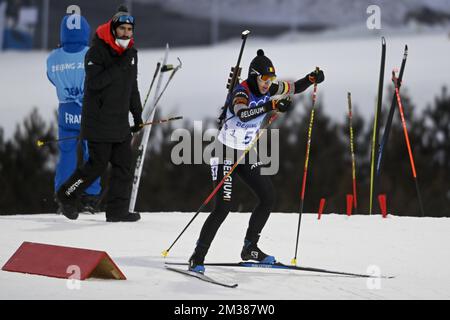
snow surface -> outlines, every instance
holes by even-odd
[[[239,288],[233,289],[220,287],[165,270],[161,252],[168,247],[194,213],[144,213],[141,221],[137,223],[119,223],[113,224],[104,222],[104,214],[92,215],[81,215],[78,221],[69,221],[63,216],[41,215],[0,216],[0,263],[2,267],[23,241],[27,241],[107,251],[127,277],[125,281],[91,279],[81,282],[80,289],[68,289],[67,280],[0,271],[0,299],[231,299],[450,299],[450,218],[418,218],[390,216],[383,220],[379,215],[363,216],[324,215],[319,222],[316,215],[308,214],[303,216],[300,240],[299,265],[326,268],[349,272],[366,273],[369,268],[379,268],[383,275],[396,275],[396,279],[380,279],[380,289],[375,289],[378,283],[371,280],[297,271],[211,267],[207,268],[207,274],[225,281],[239,283]],[[274,254],[282,262],[289,263],[294,254],[297,219],[298,215],[274,213],[267,224],[259,244],[266,252]],[[207,261],[238,262],[249,213],[232,213],[222,225],[207,257]],[[207,214],[201,214],[170,252],[167,261],[186,261],[192,252],[198,233]]]
[[[275,64],[279,78],[295,80],[307,74],[319,66],[325,71],[326,81],[320,85],[318,96],[324,103],[324,111],[337,121],[344,121],[347,111],[347,91],[351,91],[354,108],[368,120],[373,116],[378,84],[381,44],[379,32],[374,31],[371,36],[367,36],[367,29],[329,32],[319,35],[288,34],[277,39],[264,39],[252,34],[248,39],[242,61],[243,68],[242,75],[246,77],[248,65],[255,55],[258,48],[262,48]],[[214,46],[175,48],[170,52],[169,63],[176,63],[176,56],[183,60],[183,67],[174,79],[160,103],[162,115],[181,115],[190,120],[201,120],[207,117],[217,117],[226,95],[225,85],[231,66],[235,64],[241,40],[234,40]],[[440,94],[442,85],[450,86],[450,38],[442,30],[416,34],[401,34],[385,31],[387,45],[385,89],[392,85],[390,78],[391,70],[395,67],[400,67],[404,45],[409,44],[409,54],[403,84],[417,106],[418,111],[424,109],[427,104],[433,102],[435,96]],[[1,114],[0,127],[4,127],[6,139],[11,137],[17,124],[36,106],[47,121],[55,121],[54,112],[57,107],[56,93],[45,74],[45,62],[49,52],[0,52],[0,85],[1,89],[0,110]],[[139,54],[139,74],[138,78],[141,97],[145,96],[157,61],[162,58],[163,49],[156,50],[141,50]],[[384,101],[390,103],[391,98],[384,94]],[[306,94],[310,95],[310,89]]]

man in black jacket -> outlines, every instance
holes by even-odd
[[[57,198],[62,208],[62,213],[68,218],[74,220],[78,218],[77,204],[79,197],[88,186],[107,169],[108,162],[112,164],[112,169],[106,207],[106,218],[107,222],[130,221],[136,221],[140,219],[139,213],[128,213],[132,178],[131,164],[133,159],[130,145],[131,133],[140,130],[142,123],[142,108],[137,83],[137,50],[133,47],[134,17],[130,15],[125,7],[121,6],[111,20],[98,27],[91,47],[85,56],[85,69],[86,73],[81,126],[81,136],[88,141],[89,159],[82,167],[78,168],[70,178],[61,186],[57,194]],[[130,111],[133,115],[134,126],[130,128],[128,117]]]

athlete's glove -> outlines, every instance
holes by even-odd
[[[308,74],[308,78],[311,83],[319,83],[323,82],[325,78],[322,70],[316,70]]]
[[[287,111],[291,108],[292,102],[291,98],[289,96],[286,98],[281,99],[276,102],[276,108],[278,111],[283,113]]]

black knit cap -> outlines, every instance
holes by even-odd
[[[128,9],[125,5],[122,5],[118,7],[117,11],[114,15],[111,20],[112,20],[111,26],[114,31],[117,27],[118,27],[123,24],[130,24],[134,27],[134,17],[129,14]],[[121,16],[127,17],[128,16],[132,18],[130,19],[120,19]]]
[[[264,75],[276,76],[275,71],[275,69],[271,61],[268,57],[266,57],[263,50],[260,49],[257,51],[257,55],[252,61],[249,68],[249,77],[251,76]]]

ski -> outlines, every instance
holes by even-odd
[[[396,94],[394,92],[390,108],[389,113],[380,144],[378,146],[379,149],[377,154],[376,169],[376,180],[379,181],[381,173],[382,162],[384,154],[384,150],[386,146],[388,140],[395,110],[397,106]],[[405,45],[403,57],[398,78],[398,86],[400,90],[408,54],[408,47],[409,46]]]
[[[235,288],[239,285],[237,284],[230,284],[218,281],[210,277],[200,273],[176,268],[165,266],[167,270],[182,274],[188,276],[196,278],[202,281],[221,286],[229,288]]]
[[[383,92],[384,76],[385,66],[386,46],[386,42],[384,37],[382,37],[382,49],[380,69],[378,88],[377,104],[375,112],[373,128],[371,155],[370,187],[369,214],[372,214],[373,204],[374,186],[375,162],[378,157],[378,153],[379,149],[377,147],[379,143],[379,131],[380,123]]]
[[[374,276],[366,274],[352,273],[319,268],[288,265],[278,262],[274,264],[266,264],[254,262],[240,262],[236,263],[205,263],[204,266],[234,267],[258,268],[273,269],[278,269],[293,270],[314,272],[331,274],[348,276],[352,277],[367,278],[381,278],[390,279],[395,277],[393,276]],[[187,265],[187,263],[167,262],[166,261],[165,265]]]
[[[133,179],[132,188],[130,198],[129,211],[134,212],[139,186],[142,170],[146,152],[151,129],[151,126],[147,126],[144,130],[143,136],[140,144],[138,148],[138,152]],[[169,45],[166,43],[166,47],[161,69],[160,68],[159,76],[157,82],[153,101],[152,106],[155,106],[160,90],[164,73],[162,69],[167,63],[169,52]],[[151,108],[145,108],[144,111],[150,115],[143,114],[143,118],[147,119],[154,112],[147,112],[147,110]],[[154,107],[151,111],[155,111]]]

